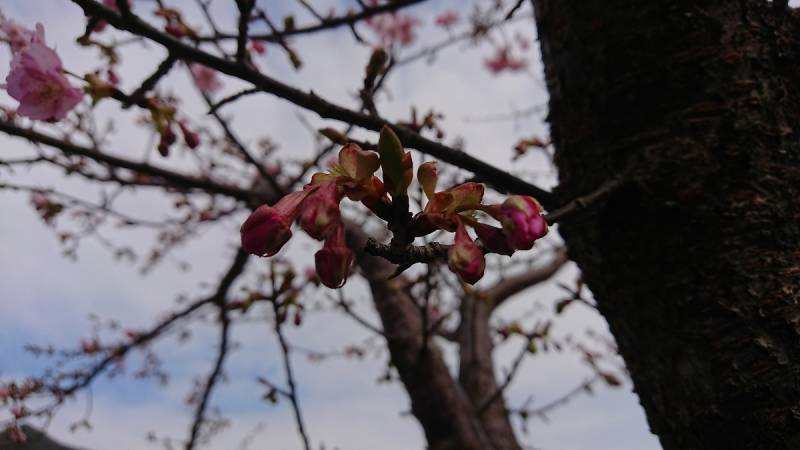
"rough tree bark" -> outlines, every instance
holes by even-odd
[[[564,223],[561,230],[620,346],[652,428],[666,450],[723,449],[776,450],[800,449],[800,173],[800,25],[784,3],[763,0],[538,0],[534,2],[550,95],[550,118],[561,182],[558,193],[564,199],[592,190],[614,175],[629,169],[630,181],[603,204]]]

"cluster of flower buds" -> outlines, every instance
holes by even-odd
[[[364,150],[356,144],[349,143],[340,150],[337,161],[328,171],[314,174],[310,183],[300,191],[288,194],[272,206],[264,205],[255,210],[241,227],[242,246],[247,252],[260,256],[274,256],[292,237],[291,227],[295,220],[310,237],[324,242],[323,248],[315,254],[316,271],[322,284],[332,288],[341,287],[346,281],[353,259],[353,252],[346,246],[339,202],[344,198],[359,202],[380,218],[387,221],[393,231],[402,229],[408,244],[415,238],[441,230],[455,233],[455,240],[448,252],[448,267],[465,282],[473,284],[483,276],[485,265],[484,252],[512,255],[516,250],[527,250],[549,231],[541,207],[534,198],[526,196],[509,196],[501,204],[487,205],[482,204],[485,188],[481,183],[468,182],[437,193],[438,170],[435,162],[427,162],[418,167],[417,178],[428,200],[424,209],[412,217],[403,209],[404,214],[395,214],[398,205],[407,207],[407,190],[413,179],[413,165],[410,154],[404,151],[398,137],[386,126],[381,133],[377,152]],[[494,218],[501,226],[493,226],[477,221],[478,210]],[[470,236],[467,227],[472,227],[479,239],[479,243]],[[409,222],[401,224],[393,222],[404,218]],[[381,167],[382,179],[374,175]]]
[[[177,135],[174,129],[176,123],[182,134],[184,143],[191,149],[196,148],[200,143],[200,137],[198,133],[191,128],[185,119],[176,120],[176,108],[170,103],[163,101],[156,97],[149,97],[147,101],[152,123],[156,131],[160,136],[159,144],[157,148],[160,154],[165,157],[168,156],[170,148],[177,140]]]
[[[57,215],[63,211],[64,205],[53,200],[45,193],[40,191],[33,191],[30,200],[33,206],[46,224],[51,224]]]

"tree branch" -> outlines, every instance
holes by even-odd
[[[532,286],[547,280],[557,273],[569,260],[566,247],[561,247],[557,252],[553,260],[544,266],[534,270],[526,271],[518,275],[502,280],[492,287],[483,291],[480,295],[491,302],[493,311],[509,298],[518,293]]]
[[[210,193],[225,195],[241,201],[251,202],[259,199],[263,200],[263,195],[253,191],[221,183],[208,179],[203,179],[165,169],[145,163],[137,162],[103,153],[97,150],[71,143],[27,128],[23,128],[6,121],[0,121],[0,130],[6,134],[23,138],[32,142],[59,149],[66,154],[87,157],[99,163],[106,164],[113,167],[127,169],[135,172],[160,178],[171,183],[176,188],[190,190],[197,190]]]
[[[267,76],[243,64],[221,58],[188,45],[158,30],[135,16],[123,18],[94,0],[71,0],[82,8],[87,15],[101,17],[117,28],[137,34],[159,43],[180,58],[206,65],[226,74],[249,82],[264,91],[316,113],[323,118],[333,119],[352,124],[374,131],[379,131],[385,124],[393,129],[405,146],[416,149],[443,161],[472,172],[487,181],[499,191],[534,196],[546,207],[554,207],[554,199],[551,193],[529,183],[485,162],[437,142],[429,140],[407,128],[390,122],[380,117],[375,117],[345,108],[327,101],[312,92],[306,93]]]

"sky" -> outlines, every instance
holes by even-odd
[[[178,295],[207,296],[225,269],[236,247],[242,215],[231,217],[205,230],[145,276],[139,273],[138,266],[116,261],[99,241],[82,242],[76,261],[64,257],[56,236],[31,209],[27,195],[0,191],[0,275],[0,380],[40,373],[48,363],[22,350],[26,344],[74,346],[91,331],[90,313],[106,321],[114,318],[130,328],[145,328],[173,308]],[[541,157],[531,156],[523,164],[512,164],[510,149],[518,138],[546,134],[544,112],[515,121],[487,122],[476,119],[547,104],[535,45],[526,56],[532,61],[529,73],[493,76],[481,64],[492,50],[485,45],[474,48],[454,47],[439,54],[434,64],[419,61],[388,78],[389,97],[379,98],[379,108],[386,117],[407,119],[412,103],[424,111],[432,107],[443,114],[449,139],[464,138],[466,152],[549,187],[556,181]],[[186,436],[193,411],[183,403],[195,375],[208,373],[214,356],[215,336],[211,327],[193,326],[191,342],[182,344],[170,336],[155,347],[171,373],[167,386],[151,381],[100,377],[90,391],[64,406],[49,425],[48,432],[65,443],[95,450],[114,448],[137,450],[157,447],[145,439],[148,432],[179,438]],[[385,354],[379,352],[360,361],[334,359],[314,364],[299,354],[294,355],[302,405],[313,446],[348,450],[425,448],[421,428],[408,413],[409,398],[398,384],[377,384],[386,365]],[[209,450],[238,448],[246,436],[252,436],[251,448],[300,449],[291,415],[285,402],[273,405],[260,399],[264,391],[254,380],[261,375],[282,382],[282,368],[274,337],[262,322],[238,326],[233,336],[238,348],[230,357],[226,380],[211,399],[232,424],[208,445]],[[516,423],[523,444],[547,450],[659,450],[629,380],[620,389],[597,388],[592,396],[582,395],[550,415],[547,421],[531,420],[526,432]],[[338,103],[352,106],[369,50],[355,45],[348,29],[340,29],[294,42],[306,65],[296,73],[276,46],[257,62],[265,73],[298,87],[314,91]],[[312,154],[312,138],[297,118],[298,114],[320,127],[334,124],[265,94],[251,96],[225,110],[238,134],[251,144],[266,133],[287,153],[300,159]],[[85,23],[79,8],[67,0],[4,0],[0,6],[6,15],[28,26],[40,21],[47,31],[47,42],[55,47],[70,71],[83,74],[97,65],[97,54],[74,44]],[[509,405],[520,405],[533,394],[534,404],[544,403],[571,389],[590,374],[574,354],[538,356],[529,360],[506,395]],[[296,345],[327,352],[369,339],[368,333],[335,313],[310,314],[303,326],[289,331],[289,339]],[[140,159],[148,145],[140,129],[132,124],[138,113],[121,111],[111,102],[98,105],[97,116],[116,122],[112,153]],[[53,170],[0,171],[0,180],[52,187],[97,201],[98,189]],[[534,311],[532,320],[549,315],[558,293],[552,283],[523,292],[501,309],[499,319],[510,319]],[[164,55],[160,47],[133,46],[123,55],[123,90],[130,90],[151,72]],[[573,307],[558,321],[553,331],[558,335],[584,335],[588,328],[608,333],[603,319],[589,308]],[[158,218],[170,213],[169,203],[157,192],[141,192],[121,198],[125,210],[140,217]],[[179,69],[165,78],[165,85],[185,99],[182,108],[198,121],[208,120],[185,70]],[[424,23],[419,39],[436,41],[448,36],[431,25],[434,15],[460,2],[434,0],[409,10]],[[362,284],[356,279],[345,290],[361,314],[378,323]],[[114,239],[144,250],[153,244],[152,232],[111,230]],[[309,263],[315,247],[299,239],[284,252],[301,265]],[[26,143],[0,135],[0,151],[4,155],[25,155]],[[507,368],[520,343],[514,341],[498,350],[497,366]],[[216,7],[215,18],[230,30],[236,17],[231,8]],[[316,0],[319,10],[355,5],[353,1]],[[81,419],[90,408],[92,429],[70,430],[70,424]],[[262,2],[278,18],[291,2]],[[223,96],[246,85],[224,76]],[[577,270],[571,265],[559,272],[559,280],[573,281]],[[518,28],[529,40],[536,38],[532,23],[525,21]],[[186,170],[188,162],[179,156],[162,164]],[[10,60],[6,51],[0,52],[0,77],[4,77]],[[135,11],[149,11],[151,1],[134,1]],[[250,276],[264,268],[263,261],[251,261]],[[2,92],[0,100],[5,106],[15,103]],[[298,24],[312,19],[297,11]],[[189,271],[180,270],[181,261],[192,265]],[[189,23],[199,23],[199,17],[190,13]],[[166,3],[185,5],[194,3],[183,0]]]

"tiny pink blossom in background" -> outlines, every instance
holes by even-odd
[[[63,119],[69,111],[75,107],[82,99],[84,94],[82,90],[71,86],[63,72],[62,62],[56,52],[44,44],[44,31],[41,24],[37,24],[35,33],[31,36],[28,44],[15,54],[11,62],[11,69],[6,79],[6,89],[9,95],[20,102],[17,112],[21,115],[37,120],[46,120],[55,121]]]
[[[508,47],[500,47],[492,57],[485,60],[484,61],[485,66],[494,74],[498,74],[504,71],[517,72],[527,68],[527,61],[523,59],[512,56]]]
[[[365,22],[373,31],[377,35],[381,45],[386,46],[390,46],[394,44],[398,44],[405,46],[412,44],[416,37],[415,28],[421,23],[416,18],[405,14],[397,13],[391,13],[371,17]]]
[[[260,55],[262,55],[266,53],[266,45],[261,41],[256,40],[252,40],[250,44],[252,50],[256,53]]]
[[[438,15],[435,19],[435,24],[443,28],[448,29],[455,25],[459,20],[459,16],[457,11],[453,10],[446,10]]]
[[[206,66],[199,64],[190,64],[189,69],[192,77],[197,87],[203,92],[208,95],[211,95],[220,89],[222,85],[218,78],[216,71]]]

